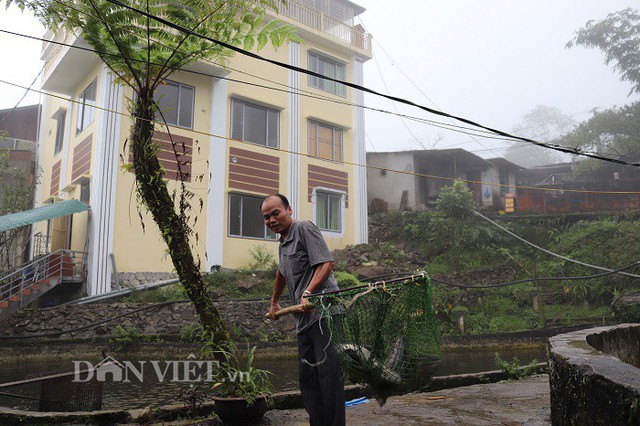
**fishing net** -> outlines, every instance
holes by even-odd
[[[367,285],[321,295],[312,301],[321,312],[331,332],[331,339],[340,359],[344,372],[352,382],[367,385],[380,404],[384,404],[388,396],[424,389],[431,379],[440,355],[440,347],[432,304],[432,288],[426,272],[413,276],[373,283]]]

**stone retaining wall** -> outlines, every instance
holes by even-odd
[[[195,311],[190,303],[178,303],[156,307],[152,304],[126,303],[111,303],[109,304],[91,304],[75,306],[62,306],[40,309],[26,309],[15,314],[0,324],[0,336],[22,336],[53,333],[79,328],[143,308],[149,308],[107,323],[65,334],[60,337],[86,339],[112,336],[117,325],[125,328],[134,327],[137,333],[148,335],[177,335],[184,334],[190,329],[194,329],[197,322]],[[225,302],[216,303],[226,324],[230,326],[230,331],[235,338],[242,340],[248,339],[252,341],[285,341],[295,339],[295,325],[290,315],[277,321],[265,320],[264,315],[268,308],[268,302]]]
[[[594,328],[555,336],[550,339],[550,361],[549,373],[551,397],[551,418],[554,425],[640,424],[640,369],[633,365],[622,361],[633,361],[637,366],[638,340],[640,333],[640,324],[624,324],[619,326]]]
[[[140,285],[153,283],[173,279],[177,279],[178,277],[177,273],[163,272],[119,272],[118,277],[119,283],[121,288],[128,288]],[[112,287],[113,289],[116,281],[112,279]]]

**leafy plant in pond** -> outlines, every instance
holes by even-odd
[[[115,343],[118,345],[115,351],[123,351],[130,347],[134,342],[142,341],[141,340],[143,336],[134,326],[124,327],[119,325],[114,328],[113,333],[113,337],[110,341],[110,343]]]
[[[536,359],[532,360],[529,364],[525,366],[521,366],[518,358],[514,357],[510,362],[502,359],[498,353],[495,353],[495,361],[497,366],[503,371],[507,374],[510,379],[520,379],[532,376],[536,373],[537,366],[538,362]]]

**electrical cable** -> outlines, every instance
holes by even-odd
[[[430,277],[430,280],[436,282],[450,286],[469,289],[497,288],[526,283],[540,281],[574,281],[589,280],[619,273],[632,268],[640,266],[640,261],[623,266],[620,268],[601,273],[581,276],[558,276],[531,278],[523,279],[500,283],[475,285],[469,285],[454,283],[436,278]],[[366,280],[367,282],[372,280],[379,281],[381,278],[393,276],[406,276],[408,273],[391,273],[372,277]]]
[[[402,117],[399,117],[401,122],[405,128],[414,139],[417,145],[424,149],[426,148],[423,144],[414,133]],[[390,92],[386,82],[381,71],[377,58],[374,53],[373,58],[374,62],[383,85],[387,94],[391,93]],[[395,103],[391,101],[392,106],[398,116],[401,115]]]
[[[43,65],[39,72],[25,91],[21,98],[18,100],[14,107],[10,110],[8,114],[4,115],[0,121],[1,124],[3,122],[12,115],[14,111],[18,108],[20,104],[28,94],[30,90],[36,82],[44,70],[45,66],[46,65]]]
[[[380,48],[387,57],[391,62],[412,85],[423,95],[425,99],[433,105],[437,109],[441,110],[437,104],[418,86],[400,66],[390,55],[384,48],[378,40],[374,38],[373,40]],[[484,150],[492,152],[499,157],[500,155],[491,148],[489,148],[477,139],[471,135],[472,140],[466,143],[476,143],[480,145]],[[366,32],[369,32],[366,27],[360,15],[358,18]],[[380,74],[382,79],[382,74],[379,67],[377,60],[376,61],[376,65]],[[447,145],[442,148],[449,148],[451,145]],[[389,91],[387,88],[387,94]],[[374,60],[376,59],[374,55]],[[385,86],[386,89],[386,83]],[[449,119],[451,121],[453,120]]]
[[[640,266],[640,262],[635,262],[621,268],[597,274],[581,276],[549,277],[542,277],[525,279],[495,284],[471,285],[467,285],[449,282],[431,277],[432,281],[439,282],[446,285],[455,287],[471,289],[492,288],[496,288],[514,285],[531,282],[542,281],[574,281],[589,280],[619,273],[628,269]]]
[[[472,126],[478,127],[504,137],[508,137],[558,151],[578,155],[629,166],[640,167],[640,163],[630,163],[620,159],[603,156],[596,153],[585,152],[577,148],[563,146],[558,144],[544,143],[527,138],[513,135],[509,133],[483,125],[471,120],[413,102],[396,96],[386,95],[372,89],[357,84],[323,75],[316,72],[265,57],[230,44],[201,34],[162,18],[126,4],[118,0],[107,0],[108,2],[132,11],[186,34],[211,42],[247,57],[275,65],[293,71],[341,84],[368,93],[415,107],[433,114],[453,119]]]
[[[560,255],[549,250],[541,247],[521,237],[487,217],[476,211],[474,211],[474,214],[487,221],[519,240],[530,246],[535,248],[543,252],[566,261],[588,267],[609,272],[612,272],[631,277],[636,278],[640,278],[640,275],[628,273],[620,271],[615,271],[611,269],[595,265],[590,264],[572,259],[565,256]]]
[[[459,133],[471,136],[476,136],[480,138],[489,138],[514,142],[512,138],[493,137],[493,133],[479,129],[441,122],[382,109],[354,103],[345,100],[341,100],[317,94],[310,91],[298,88],[294,88],[288,85],[263,77],[255,75],[224,64],[224,68],[287,88],[291,90],[280,89],[229,77],[211,74],[199,71],[178,67],[167,66],[168,69],[196,75],[205,76],[274,91],[290,94],[294,94],[312,99],[320,100],[332,103],[360,108],[389,115],[395,115],[405,119]],[[126,58],[123,56],[118,54],[102,51],[88,47],[75,45],[62,42],[24,34],[2,29],[0,29],[0,32],[12,35],[88,52],[100,55],[111,56],[120,58]],[[147,61],[136,58],[126,57],[127,60],[147,63]],[[205,58],[204,61],[216,66],[223,66],[215,62]],[[162,65],[162,64],[151,62],[150,65]],[[165,45],[158,40],[159,44]]]
[[[361,164],[349,161],[343,160],[342,164],[370,169],[381,170],[401,174],[454,182],[459,181],[466,183],[496,187],[510,187],[510,185],[491,182],[487,182],[434,175],[403,170],[392,169],[384,167],[366,164]],[[515,188],[552,192],[556,192],[560,190],[566,193],[600,194],[619,195],[640,195],[640,192],[618,191],[600,191],[565,189],[549,188],[521,185],[516,185]],[[159,123],[167,127],[205,136],[218,138],[250,146],[256,145],[249,142],[207,132]],[[293,151],[281,148],[265,147],[267,149],[290,154],[302,156],[309,158],[317,158],[310,154],[301,152]],[[78,100],[73,99],[35,89],[30,89],[32,91],[63,100],[67,102],[80,103]],[[130,118],[130,115],[126,113],[112,110],[94,105],[91,108],[119,115]],[[0,80],[0,84],[5,84],[25,89],[26,87],[18,84]]]
[[[81,331],[95,327],[142,311],[174,304],[187,303],[191,303],[191,301],[184,299],[157,303],[149,305],[130,311],[120,314],[114,317],[94,322],[90,324],[67,330],[57,331],[55,332],[24,335],[0,336],[0,340],[8,340],[37,338],[48,337],[56,337],[74,332]],[[214,301],[214,303],[218,303],[222,302],[227,303],[240,303],[258,301],[266,301],[271,299],[269,296],[264,298],[240,299],[236,300]]]

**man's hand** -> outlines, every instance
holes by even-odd
[[[269,315],[272,320],[277,320],[280,318],[276,316],[275,312],[282,309],[279,303],[275,302],[272,302],[270,306]]]
[[[300,303],[303,305],[310,303],[307,297],[303,296]],[[300,312],[306,312],[314,308],[307,308],[301,307],[300,310]]]

